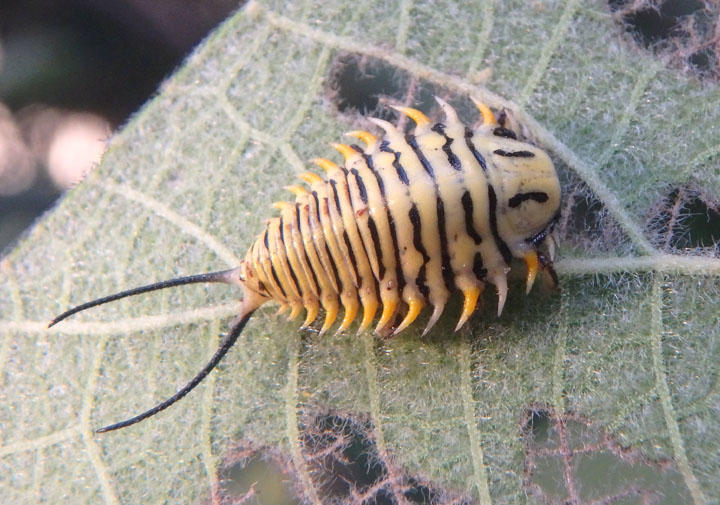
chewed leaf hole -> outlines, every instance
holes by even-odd
[[[367,114],[378,109],[380,97],[384,96],[401,100],[410,79],[409,75],[388,64],[375,59],[353,54],[345,54],[338,57],[335,62],[330,79],[330,87],[334,92],[333,101],[340,112],[354,110],[363,115]]]
[[[438,505],[449,504],[460,505],[472,503],[470,498],[456,492],[447,490],[419,477],[409,475],[395,465],[390,456],[379,453],[375,443],[372,423],[360,416],[351,416],[345,413],[329,412],[308,417],[308,423],[301,426],[300,441],[304,468],[302,474],[308,475],[321,503],[339,503],[351,505],[390,505],[409,504]],[[222,484],[219,498],[221,503],[286,504],[304,503],[312,501],[305,495],[306,487],[291,455],[268,447],[253,448],[252,444],[244,444],[224,455],[220,476]],[[280,488],[272,497],[268,482]]]
[[[269,450],[262,449],[256,450],[249,448],[231,450],[230,457],[221,471],[221,498],[220,503],[227,504],[244,503],[256,505],[264,504],[271,505],[298,505],[302,503],[290,482],[290,469],[283,458]]]
[[[621,253],[623,249],[631,246],[628,238],[615,220],[609,213],[604,205],[586,185],[569,172],[560,171],[562,178],[568,180],[562,184],[566,188],[561,209],[560,218],[556,226],[559,241],[562,246],[591,254],[610,251]]]
[[[720,254],[720,204],[709,196],[698,190],[691,187],[682,187],[673,189],[651,209],[648,225],[658,247],[665,250],[697,250],[701,252],[708,252],[716,255]]]
[[[525,429],[528,433],[532,434],[533,440],[539,443],[546,441],[549,435],[550,419],[551,414],[549,411],[542,409],[533,410],[528,413],[528,420]]]
[[[569,413],[558,414],[551,408],[534,405],[527,409],[521,422],[523,439],[526,447],[525,482],[527,491],[541,503],[556,504],[581,504],[600,503],[607,504],[668,505],[676,503],[691,503],[692,499],[681,474],[670,460],[656,461],[646,457],[638,450],[620,445],[613,437],[596,424],[578,415]]]
[[[433,96],[439,94],[435,87],[426,81],[417,79],[408,73],[379,59],[352,53],[343,53],[337,57],[333,63],[328,80],[328,95],[331,101],[341,113],[355,113],[364,116],[370,115],[393,121],[397,118],[396,113],[384,105],[389,103],[409,105],[427,111],[436,106]]]
[[[639,45],[667,57],[674,66],[690,71],[701,77],[710,77],[716,79],[720,76],[720,69],[718,64],[720,41],[717,34],[718,16],[720,8],[717,2],[698,0],[644,0],[639,1],[621,0],[609,0],[609,5],[617,22],[621,23]]]

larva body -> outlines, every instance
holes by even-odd
[[[364,141],[367,147],[334,144],[345,158],[344,167],[322,158],[313,161],[326,171],[326,179],[308,172],[300,176],[310,187],[290,186],[297,201],[276,203],[281,216],[271,219],[250,249],[238,272],[248,293],[246,304],[258,304],[271,299],[290,307],[293,318],[306,308],[305,326],[318,317],[320,306],[327,312],[321,332],[330,329],[342,304],[345,314],[338,331],[348,328],[362,307],[361,330],[367,328],[381,309],[375,332],[385,335],[402,331],[411,324],[427,304],[433,309],[426,331],[438,320],[453,290],[460,290],[466,298],[458,329],[473,312],[478,297],[488,282],[496,286],[500,314],[507,294],[507,276],[513,256],[528,261],[528,290],[538,267],[536,250],[557,215],[560,202],[560,185],[549,155],[532,145],[516,140],[511,132],[497,125],[489,109],[480,104],[484,121],[474,132],[461,123],[452,107],[440,100],[445,116],[444,123],[433,124],[416,109],[398,108],[416,121],[416,129],[406,136],[386,121],[372,120],[385,131],[381,139],[363,131],[350,133]],[[398,315],[403,318],[393,327]]]
[[[419,110],[401,107],[395,108],[415,120],[416,128],[406,136],[387,121],[370,119],[385,132],[380,138],[361,130],[348,134],[363,141],[365,146],[333,144],[345,159],[343,167],[323,157],[313,161],[326,171],[326,178],[308,172],[300,175],[308,187],[290,186],[296,201],[275,203],[281,214],[269,221],[239,266],[230,270],[173,279],[135,288],[79,305],[54,318],[50,326],[82,310],[133,295],[185,284],[215,282],[241,284],[245,292],[238,315],[213,357],[193,379],[170,398],[141,414],[98,430],[104,432],[132,425],[169,407],[196,387],[231,349],[256,308],[271,300],[290,310],[291,319],[307,310],[304,326],[310,325],[324,308],[326,314],[321,333],[332,327],[342,307],[345,313],[337,331],[346,330],[362,309],[361,330],[366,329],[380,312],[375,332],[384,336],[399,333],[413,323],[426,305],[433,307],[425,332],[438,320],[451,294],[458,289],[465,298],[457,330],[471,315],[486,284],[493,284],[498,294],[498,315],[502,311],[507,295],[507,276],[512,258],[523,258],[527,265],[527,292],[532,286],[539,266],[552,270],[537,251],[557,219],[561,195],[558,177],[549,156],[536,146],[517,140],[514,133],[498,123],[487,105],[476,103],[484,120],[474,131],[462,124],[452,106],[439,99],[446,121],[434,124]]]

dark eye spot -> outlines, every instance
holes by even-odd
[[[529,200],[533,200],[542,203],[546,202],[549,198],[546,192],[528,192],[526,193],[516,193],[513,197],[509,199],[508,204],[510,208],[515,208],[521,205],[523,201]]]
[[[506,151],[501,149],[493,150],[493,153],[500,156],[509,157],[515,157],[530,158],[535,156],[535,154],[529,151],[522,150],[520,151]]]
[[[498,127],[493,130],[493,134],[496,136],[514,139],[515,140],[517,140],[517,137],[515,133],[511,130],[501,126],[499,127]]]

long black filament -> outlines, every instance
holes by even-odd
[[[214,369],[227,353],[237,340],[249,319],[254,311],[251,311],[243,316],[232,328],[227,336],[224,337],[213,357],[199,373],[181,389],[171,397],[152,408],[138,415],[123,421],[96,430],[97,433],[102,433],[126,427],[142,421],[147,418],[152,416],[167,408],[185,396],[193,389]]]
[[[228,335],[223,338],[217,350],[211,359],[199,373],[181,389],[171,397],[152,408],[138,415],[124,421],[97,429],[96,433],[102,433],[130,426],[150,417],[167,408],[185,396],[192,390],[214,369],[227,353],[237,340],[253,312],[252,310],[242,316],[232,327]],[[56,317],[48,324],[48,328],[81,311],[127,297],[167,288],[196,283],[232,283],[237,281],[238,272],[236,268],[228,270],[199,274],[163,281],[131,289],[93,300],[77,306],[66,311]]]
[[[187,284],[221,282],[227,283],[231,282],[230,275],[235,269],[199,274],[167,280],[131,289],[93,300],[70,309],[54,318],[48,325],[49,328],[72,315],[81,311],[127,297],[153,291]]]

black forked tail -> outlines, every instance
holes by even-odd
[[[111,302],[123,298],[166,288],[195,283],[213,283],[217,282],[228,283],[233,283],[232,275],[236,272],[236,269],[227,270],[194,275],[172,279],[134,288],[90,301],[72,308],[55,317],[48,325],[49,328],[72,315],[90,308]]]
[[[214,369],[227,353],[237,340],[257,305],[250,306],[244,305],[240,315],[236,318],[230,331],[222,340],[213,357],[197,375],[171,397],[148,410],[127,420],[97,429],[98,434],[129,426],[139,422],[167,408],[185,396],[192,390]],[[194,275],[159,282],[131,289],[93,300],[70,309],[56,317],[49,323],[48,328],[81,311],[123,298],[166,288],[196,283],[235,283],[244,281],[239,275],[239,268]]]
[[[181,389],[172,396],[154,407],[140,414],[128,419],[96,430],[97,433],[102,433],[126,427],[137,423],[162,411],[184,397],[202,381],[220,362],[237,340],[246,324],[254,311],[250,311],[242,316],[232,327],[228,335],[224,337],[213,357],[200,372]]]

